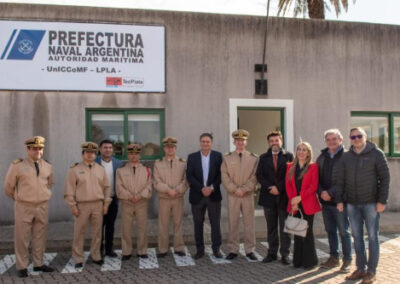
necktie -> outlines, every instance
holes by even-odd
[[[273,156],[273,164],[275,172],[277,172],[277,156],[279,155],[274,153]]]
[[[93,168],[92,167],[92,164],[89,164],[89,169]]]
[[[240,160],[242,157],[242,153],[239,153]]]
[[[37,176],[39,176],[39,167],[38,162],[34,162],[34,163],[36,170]]]
[[[133,165],[133,171],[135,175],[135,173],[136,167],[134,166]]]
[[[170,166],[172,169],[173,161],[174,160],[171,160],[170,162]]]

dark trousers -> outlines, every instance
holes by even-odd
[[[211,232],[212,248],[213,252],[219,251],[221,244],[221,232],[220,228],[221,210],[221,201],[211,201],[208,197],[203,197],[201,201],[197,204],[192,205],[192,211],[194,223],[194,230],[197,252],[204,252],[204,235],[203,231],[205,215],[207,209],[211,227]]]
[[[290,235],[284,232],[284,226],[285,220],[288,214],[284,208],[280,208],[278,204],[274,204],[274,207],[264,207],[264,214],[267,222],[268,238],[268,243],[269,247],[268,252],[269,255],[277,255],[278,249],[282,257],[287,257],[289,254],[290,246],[291,242]],[[279,229],[279,235],[278,232],[278,227]]]
[[[106,254],[112,252],[113,250],[114,227],[115,221],[118,214],[118,199],[116,196],[112,197],[112,201],[109,206],[107,214],[103,216],[102,233],[101,248],[101,252],[105,251]]]
[[[318,260],[316,252],[314,236],[313,235],[313,223],[314,215],[306,215],[303,210],[303,217],[308,223],[308,227],[306,237],[294,236],[294,243],[293,264],[295,267],[299,267],[310,268],[318,264]],[[299,212],[294,216],[300,217]]]

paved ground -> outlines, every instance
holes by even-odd
[[[195,248],[189,245],[186,257],[174,257],[171,252],[166,258],[156,258],[154,248],[149,249],[150,258],[146,261],[142,261],[135,257],[127,261],[121,262],[120,258],[114,259],[106,259],[106,263],[101,267],[88,260],[82,271],[76,271],[71,262],[69,252],[55,252],[49,251],[46,255],[49,262],[58,271],[51,273],[32,275],[22,280],[15,276],[15,266],[13,261],[14,255],[0,255],[0,283],[140,283],[262,283],[347,283],[344,279],[345,275],[339,273],[338,269],[324,270],[317,267],[311,270],[296,269],[291,266],[285,266],[277,261],[269,264],[265,264],[258,261],[252,263],[243,255],[232,261],[218,260],[208,255],[199,260],[193,260],[190,255],[195,254]],[[381,250],[379,266],[377,275],[378,279],[377,283],[400,283],[400,234],[381,234]],[[320,262],[328,257],[327,239],[318,237],[316,241]],[[260,259],[266,254],[267,246],[264,241],[258,240],[256,250]],[[222,250],[227,253],[227,248],[223,245]]]
[[[337,269],[329,271],[317,268],[310,270],[296,269],[291,266],[284,266],[277,262],[266,264],[259,262],[249,262],[243,255],[231,262],[225,261],[219,262],[212,257],[206,256],[199,260],[193,260],[189,255],[195,255],[192,219],[190,215],[184,219],[183,233],[189,256],[182,258],[174,258],[171,252],[166,258],[160,259],[153,257],[146,262],[141,261],[135,257],[123,263],[118,259],[106,259],[106,264],[100,267],[88,260],[81,272],[76,272],[70,259],[71,242],[73,234],[73,221],[50,223],[49,228],[46,257],[49,263],[58,270],[53,273],[33,275],[23,280],[16,277],[15,264],[15,257],[13,253],[13,226],[0,226],[0,283],[149,283],[240,283],[346,283],[344,279],[345,275],[338,273]],[[378,272],[378,283],[400,283],[400,212],[386,212],[381,215],[380,224],[381,240],[382,244]],[[325,260],[328,256],[328,247],[321,214],[317,213],[314,224],[314,233],[317,238],[316,243],[320,262]],[[259,214],[256,218],[256,225],[257,249],[260,259],[266,255],[267,249],[265,244],[266,232],[266,223],[263,215]],[[155,256],[157,239],[157,219],[148,221],[149,254]],[[227,254],[226,240],[228,233],[228,222],[224,218],[221,222],[223,241],[222,250]],[[115,237],[115,247],[120,249],[120,223],[117,219]],[[210,226],[205,223],[205,237],[206,243],[210,242]]]

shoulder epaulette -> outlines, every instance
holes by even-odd
[[[250,154],[255,157],[257,158],[260,157],[256,154],[251,152]]]
[[[179,161],[184,162],[186,162],[186,160],[182,158],[179,158]]]
[[[232,153],[232,152],[228,152],[223,155],[226,156],[233,154]]]
[[[23,161],[23,159],[19,158],[17,159],[16,159],[11,163],[16,164],[17,164]]]
[[[73,168],[79,164],[78,162],[73,164],[72,164],[70,168]]]
[[[44,159],[43,160],[49,164],[51,164],[48,160]]]

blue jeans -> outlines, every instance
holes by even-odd
[[[379,224],[380,214],[376,210],[376,203],[368,203],[366,204],[347,204],[347,211],[350,220],[356,255],[356,264],[358,269],[365,272],[367,265],[367,271],[376,275],[376,270],[379,258],[379,241],[378,237],[379,233]],[[367,259],[364,241],[364,222],[367,229],[369,245],[369,257],[367,263]]]
[[[349,230],[349,221],[346,208],[341,214],[337,209],[336,206],[334,206],[323,204],[322,211],[325,229],[327,233],[328,237],[330,252],[330,256],[337,258],[339,258],[339,245],[338,230],[339,232],[342,246],[343,258],[345,260],[352,260],[351,249],[351,236]]]

